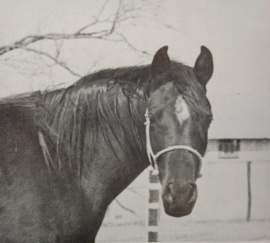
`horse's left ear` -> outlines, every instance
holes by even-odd
[[[206,85],[210,79],[213,73],[213,68],[214,70],[213,63],[213,58],[211,53],[209,49],[204,46],[201,46],[201,52],[195,63],[194,70],[194,72],[200,82],[204,85]]]

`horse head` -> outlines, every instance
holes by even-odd
[[[168,47],[166,46],[157,51],[154,57],[151,67],[151,82],[148,93],[146,116],[146,139],[148,156],[153,166],[159,173],[159,177],[162,187],[162,198],[165,211],[168,215],[179,217],[190,214],[195,204],[197,197],[197,190],[196,181],[200,176],[201,158],[205,153],[207,145],[207,138],[208,129],[212,120],[211,106],[206,96],[206,85],[213,73],[213,60],[211,52],[204,46],[201,47],[201,52],[195,63],[194,68],[189,67],[182,64],[171,61],[167,53]]]

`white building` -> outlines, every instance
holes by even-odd
[[[228,95],[216,98],[212,103],[214,116],[214,120],[209,131],[209,141],[206,155],[205,155],[202,169],[203,177],[198,183],[199,189],[199,195],[197,204],[190,219],[220,220],[245,220],[248,213],[248,162],[251,162],[250,167],[251,205],[251,220],[263,220],[270,219],[270,123],[270,101],[269,97],[264,95],[258,96],[240,95]]]
[[[232,159],[235,161],[250,161],[254,162],[259,161],[270,161],[270,98],[265,95],[257,96],[257,97],[246,95],[227,95],[222,97],[218,97],[213,103],[214,121],[209,131],[209,141],[205,161],[210,162],[214,162],[221,161],[225,159]]]

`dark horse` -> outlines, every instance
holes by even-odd
[[[211,52],[203,46],[193,68],[169,60],[166,45],[155,54],[152,64],[148,66],[130,67],[105,70],[86,76],[68,88],[43,93],[37,92],[27,95],[8,98],[0,102],[0,242],[90,242],[94,241],[108,206],[117,195],[121,192],[149,165],[149,160],[159,170],[164,208],[167,214],[178,217],[190,214],[197,198],[196,180],[199,176],[201,159],[206,150],[208,129],[212,119],[211,107],[206,96],[206,85],[213,73],[213,62]],[[145,112],[147,124],[145,133]]]

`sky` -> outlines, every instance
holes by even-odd
[[[225,135],[236,136],[270,137],[270,130],[268,126],[270,119],[268,109],[270,102],[270,30],[269,26],[270,20],[270,1],[266,0],[203,0],[199,1],[169,0],[165,1],[159,0],[150,2],[150,6],[143,6],[140,16],[122,27],[122,31],[136,48],[145,51],[151,55],[141,55],[133,51],[125,44],[93,40],[89,41],[83,40],[65,43],[62,58],[66,58],[71,66],[77,71],[84,74],[104,68],[132,65],[148,64],[152,62],[152,57],[159,48],[165,45],[169,45],[169,56],[173,59],[192,66],[200,52],[200,46],[205,44],[211,51],[214,58],[214,74],[208,85],[208,96],[212,105],[215,119],[212,130],[212,137],[220,137]],[[0,46],[11,43],[27,35],[35,33],[72,32],[90,21],[92,16],[96,14],[103,1],[85,0],[0,0]],[[25,61],[26,54],[19,51],[0,56],[0,97],[34,90],[43,89],[59,84],[70,84],[78,79],[61,69],[50,68],[37,64],[40,60],[33,58],[30,62]],[[109,14],[115,10],[118,1],[111,0],[104,14]],[[50,51],[51,44],[36,45]],[[229,119],[225,119],[224,114],[229,115]],[[135,1],[125,1],[129,3],[135,3]],[[227,124],[229,129],[223,129]]]

